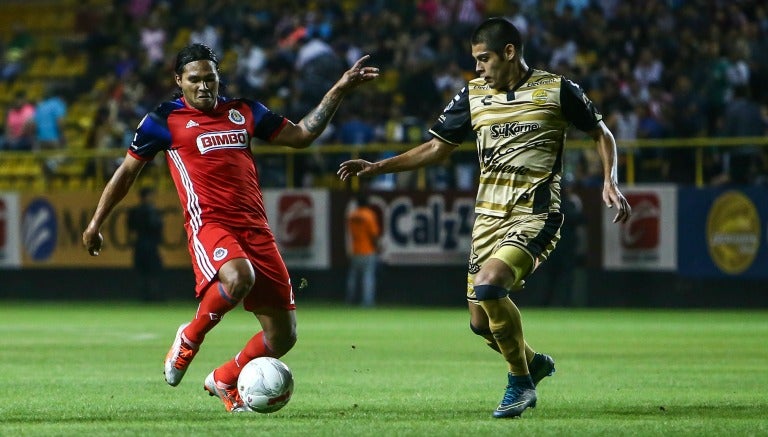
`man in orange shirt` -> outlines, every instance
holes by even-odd
[[[375,305],[376,282],[376,271],[378,260],[378,243],[381,233],[379,222],[376,212],[370,207],[366,196],[360,192],[357,197],[357,205],[349,214],[347,218],[347,225],[349,240],[350,267],[348,272],[346,302],[351,305],[356,300],[358,284],[362,284],[362,306],[371,307]]]

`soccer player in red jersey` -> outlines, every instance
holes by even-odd
[[[276,144],[297,148],[307,148],[324,130],[346,94],[358,86],[379,77],[379,68],[365,66],[367,55],[358,60],[329,90],[318,105],[298,123],[272,112],[261,103],[243,98],[227,98],[219,95],[218,57],[208,46],[193,43],[178,52],[175,65],[175,80],[181,91],[180,97],[161,104],[142,119],[124,160],[105,187],[92,218],[83,234],[83,243],[91,255],[98,256],[103,241],[100,228],[110,213],[125,196],[145,164],[153,159],[158,152],[164,152],[184,211],[189,248],[196,279],[196,295],[200,303],[194,318],[180,326],[163,365],[166,382],[172,386],[178,385],[206,335],[226,313],[242,302],[245,310],[253,312],[262,327],[233,358],[210,373],[205,381],[205,389],[222,400],[229,412],[247,410],[237,392],[236,383],[241,367],[254,358],[261,356],[282,357],[296,342],[295,302],[289,276],[267,221],[257,172],[249,141],[254,137]]]

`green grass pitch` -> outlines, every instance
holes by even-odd
[[[196,305],[192,302],[161,305],[34,303],[2,302],[0,310],[0,436],[141,435],[464,436],[706,435],[721,436],[768,435],[768,313],[764,311],[702,311],[522,309],[528,341],[538,350],[552,354],[557,363],[557,373],[540,384],[538,408],[526,411],[520,420],[495,420],[490,414],[503,394],[507,371],[500,357],[469,331],[465,309],[383,308],[371,310],[313,304],[299,306],[299,343],[283,360],[292,368],[296,382],[294,398],[283,410],[270,415],[225,413],[221,402],[202,391],[203,380],[209,371],[235,353],[258,326],[253,317],[238,307],[211,332],[180,386],[171,389],[162,378],[162,361],[178,325],[191,317]]]

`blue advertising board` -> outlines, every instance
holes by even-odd
[[[768,278],[768,187],[745,187],[743,188],[680,188],[678,195],[678,268],[681,275],[693,277],[727,277],[751,279]]]

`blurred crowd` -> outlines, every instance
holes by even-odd
[[[525,37],[525,58],[530,66],[559,73],[581,85],[596,104],[620,144],[637,139],[710,138],[712,146],[703,154],[705,183],[768,183],[768,147],[745,144],[738,147],[717,147],[719,137],[765,137],[768,120],[768,15],[768,5],[762,0],[340,0],[289,1],[183,0],[125,0],[105,3],[97,9],[85,3],[75,11],[75,31],[59,40],[62,53],[87,53],[87,72],[72,80],[49,84],[35,102],[21,90],[16,91],[6,112],[2,148],[9,151],[67,147],[62,121],[75,100],[87,94],[95,106],[84,147],[126,148],[142,115],[175,92],[172,67],[176,50],[191,42],[203,42],[220,54],[224,95],[250,97],[261,101],[272,110],[297,120],[313,107],[344,70],[363,54],[371,54],[370,64],[382,69],[380,80],[348,98],[319,144],[420,143],[446,103],[475,73],[468,40],[473,28],[488,16],[504,16],[517,25]],[[622,149],[635,158],[638,182],[667,180],[690,185],[694,180],[694,151],[691,147]],[[477,165],[472,146],[442,165],[428,170],[427,183],[437,189],[472,189]],[[24,53],[33,46],[36,35],[20,26],[0,48],[0,85],[23,78],[32,61]],[[333,172],[343,157],[318,153],[300,156],[295,184],[309,187]],[[602,183],[599,161],[590,149],[570,154],[566,166],[569,180],[588,185]],[[286,184],[281,156],[267,156],[260,163],[265,186]],[[409,187],[415,180],[406,176],[381,178],[373,182],[381,189]]]

